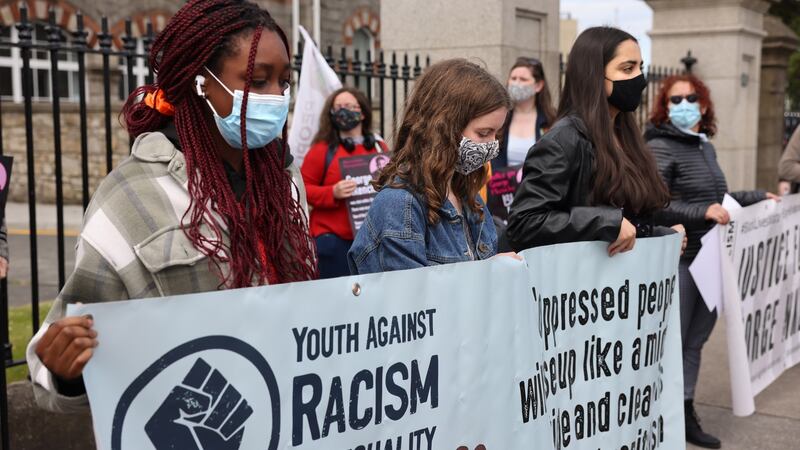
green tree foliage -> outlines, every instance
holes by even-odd
[[[785,24],[791,28],[800,36],[800,0],[780,0],[771,6],[769,13],[782,19]],[[789,81],[788,94],[792,109],[796,111],[800,109],[800,51],[796,51],[792,56],[789,63],[789,71],[788,75]]]

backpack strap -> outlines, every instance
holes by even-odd
[[[325,159],[323,172],[323,176],[321,181],[321,185],[324,186],[327,175],[328,170],[334,158],[338,146],[333,143],[329,143],[326,154]]]
[[[384,153],[384,148],[382,146],[386,144],[384,139],[378,134],[374,132],[373,136],[375,143],[375,150],[379,153]]]

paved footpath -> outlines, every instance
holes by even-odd
[[[6,208],[6,218],[10,251],[9,282],[9,302],[11,306],[29,305],[31,300],[31,273],[28,205],[23,203],[7,203]],[[39,289],[39,301],[49,301],[54,299],[58,291],[58,274],[56,224],[56,210],[54,205],[38,205],[36,218],[38,231],[37,242]],[[83,211],[80,205],[69,205],[64,207],[65,239],[65,276],[69,276],[74,266],[74,261],[76,238],[82,221]]]
[[[735,417],[732,413],[730,383],[725,335],[725,322],[720,320],[704,350],[700,376],[695,400],[703,428],[721,439],[723,450],[800,450],[800,364],[789,370],[756,397],[756,413],[748,417]],[[700,448],[690,445],[686,447],[693,450]]]

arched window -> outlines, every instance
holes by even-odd
[[[364,26],[354,31],[352,45],[354,50],[358,50],[361,61],[366,61],[367,51],[370,51],[374,61],[375,40],[370,30]]]

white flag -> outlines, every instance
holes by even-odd
[[[336,90],[342,87],[341,82],[334,71],[328,64],[304,28],[300,25],[299,30],[303,37],[304,43],[304,49],[299,84],[296,97],[292,122],[288,138],[289,146],[298,166],[302,164],[304,158],[319,127],[319,120],[322,108],[327,97]]]

